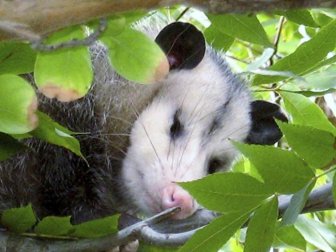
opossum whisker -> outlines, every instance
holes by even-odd
[[[176,169],[174,169],[175,153],[176,149],[175,147],[174,149],[173,155],[172,159],[171,166],[170,170],[173,171],[173,176],[176,176],[177,171],[177,167]],[[183,108],[184,103],[186,99],[187,95],[188,94],[190,90],[190,86],[189,86],[185,93],[180,105],[178,106],[178,110],[179,109]],[[174,140],[174,148],[175,146],[175,142],[176,143]],[[172,139],[169,140],[172,141]]]
[[[109,114],[108,118],[115,119],[123,122],[129,125],[133,125],[133,123],[126,120],[122,118],[110,115]]]
[[[128,133],[111,133],[100,131],[97,131],[93,132],[77,132],[73,135],[77,135],[79,136],[83,135],[85,136],[87,135],[92,136],[96,135],[103,136],[129,136],[132,134]]]
[[[108,146],[120,152],[124,155],[126,156],[127,154],[127,152],[124,152],[126,151],[121,148],[115,145],[110,145],[112,146]],[[122,158],[118,159],[120,160],[124,159]],[[116,158],[115,160],[117,160]]]
[[[241,126],[243,127],[240,127],[231,132],[230,132],[223,137],[222,138],[220,141],[221,142],[225,142],[223,141],[229,140],[231,135],[240,130],[250,126],[250,124],[248,123],[245,124]],[[191,166],[193,162],[196,158],[196,156],[193,161],[187,166],[183,174],[181,174],[181,177],[184,177],[187,173],[191,167]],[[230,146],[230,147],[223,149],[223,154],[228,151],[231,150],[235,149],[235,147],[234,146]],[[211,111],[210,113],[212,113]]]
[[[220,140],[221,142],[229,139],[231,135],[242,129],[244,129],[251,126],[249,125],[251,124],[247,123],[238,128],[232,131],[225,136]],[[232,140],[234,140],[233,138]]]
[[[131,107],[137,118],[146,135],[146,136],[150,143],[158,160],[162,170],[163,171],[165,170],[161,160],[153,143],[152,139],[151,139],[147,130],[145,126],[141,120],[141,118],[139,118],[139,113],[136,109],[132,101],[131,103]]]
[[[185,152],[191,139],[193,133],[196,127],[196,125],[194,122],[194,117],[195,119],[197,114],[194,114],[198,107],[198,106],[202,104],[203,106],[205,99],[206,95],[208,92],[209,87],[210,89],[210,85],[208,85],[207,84],[206,89],[202,94],[200,101],[201,102],[196,103],[190,117],[191,117],[190,122],[193,126],[188,136],[188,138],[184,146],[183,150],[181,154],[178,162],[178,166],[176,167],[180,166]],[[175,177],[176,175],[177,172],[175,172]],[[200,113],[201,113],[201,111],[197,112]],[[177,171],[177,168],[175,170]]]
[[[101,136],[119,136],[117,137],[121,136],[124,137],[128,137],[132,134],[126,133],[96,133],[99,134]]]

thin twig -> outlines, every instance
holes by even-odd
[[[176,19],[176,22],[180,20],[185,14],[185,13],[189,11],[190,7],[186,7],[180,14]]]
[[[96,239],[80,239],[76,241],[45,240],[28,238],[23,236],[4,233],[0,234],[0,246],[15,248],[18,252],[21,249],[27,249],[27,243],[31,250],[38,251],[43,249],[46,251],[61,251],[106,250],[118,246],[126,244],[137,239],[161,246],[179,246],[186,242],[195,232],[203,227],[219,215],[207,210],[198,210],[197,222],[193,217],[188,220],[183,220],[179,223],[174,221],[178,226],[175,233],[162,233],[162,225],[175,226],[172,222],[156,224],[180,210],[177,208],[173,209],[169,209],[148,219],[141,221],[123,229],[116,234]],[[330,183],[312,191],[301,213],[313,212],[332,209],[335,209],[332,194],[332,184]],[[285,211],[289,207],[291,196],[280,197],[279,206],[280,218]],[[183,232],[177,232],[180,230],[188,230]],[[192,227],[191,231],[185,228]],[[202,218],[202,212],[205,213]]]
[[[278,47],[281,35],[283,25],[285,21],[285,17],[283,16],[281,16],[278,23],[277,30],[274,40],[273,45],[274,45],[274,49],[273,53],[270,58],[269,60],[269,64],[271,67],[274,63],[274,58],[277,54],[278,50]]]
[[[107,20],[104,18],[99,20],[99,24],[96,30],[95,31],[85,38],[81,40],[77,39],[75,39],[68,41],[50,45],[45,44],[40,40],[42,39],[34,40],[30,40],[32,48],[39,51],[43,51],[48,52],[53,51],[59,49],[67,48],[71,48],[81,46],[88,46],[92,45],[95,41],[97,41],[101,34],[106,30],[107,26]]]

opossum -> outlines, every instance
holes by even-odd
[[[62,216],[71,215],[73,224],[123,211],[151,215],[171,207],[178,206],[182,210],[172,218],[182,219],[190,216],[200,207],[194,199],[175,182],[196,180],[214,172],[227,170],[237,153],[230,140],[259,144],[274,144],[282,135],[273,119],[287,120],[277,105],[262,101],[253,101],[247,85],[231,72],[221,55],[206,44],[202,33],[191,24],[176,22],[165,27],[158,35],[155,40],[166,54],[170,64],[170,72],[163,80],[151,85],[141,85],[125,80],[114,71],[108,59],[105,46],[97,45],[91,49],[95,75],[94,83],[89,93],[83,98],[75,102],[62,103],[39,96],[39,109],[74,132],[82,132],[75,137],[79,139],[85,160],[65,149],[34,139],[24,140],[30,149],[0,164],[0,210],[20,206],[31,203],[38,216],[42,217],[50,215]]]

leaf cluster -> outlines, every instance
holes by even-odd
[[[191,193],[202,206],[220,213],[220,217],[196,233],[179,251],[233,251],[267,251],[272,247],[294,248],[300,251],[316,248],[326,251],[335,251],[334,226],[327,223],[335,215],[326,213],[312,216],[299,216],[309,194],[314,187],[332,179],[335,168],[336,149],[335,145],[336,129],[330,119],[335,118],[335,78],[336,14],[334,10],[305,10],[285,11],[269,14],[248,15],[203,13],[192,8],[185,12],[185,6],[157,9],[149,13],[134,12],[117,15],[108,19],[108,27],[100,38],[107,48],[111,63],[116,71],[126,78],[139,83],[149,83],[154,81],[165,57],[159,48],[147,37],[133,28],[133,22],[143,18],[150,22],[165,21],[170,19],[191,22],[204,32],[207,42],[217,49],[226,52],[226,59],[235,71],[249,80],[255,97],[271,100],[282,104],[290,119],[290,123],[277,122],[285,137],[278,147],[267,147],[234,143],[235,147],[246,157],[238,161],[231,171],[224,174],[215,174],[196,181],[180,184]],[[91,89],[93,74],[89,48],[84,46],[47,52],[34,51],[26,42],[1,42],[0,50],[0,161],[28,148],[22,144],[21,138],[34,137],[64,147],[82,157],[79,142],[74,138],[75,133],[57,123],[37,109],[38,101],[35,88],[23,76],[33,71],[36,88],[46,96],[66,102],[81,98]],[[116,216],[90,223],[72,226],[68,217],[47,217],[38,222],[29,205],[24,208],[8,210],[2,214],[2,225],[16,232],[33,231],[40,235],[58,236],[95,237],[116,231]],[[82,39],[97,26],[97,21],[86,25],[71,27],[51,35],[45,42],[50,44]],[[293,195],[290,206],[279,221],[278,198],[280,194]],[[327,116],[326,106],[332,112],[333,116]],[[322,102],[325,106],[319,106],[317,101]],[[247,222],[247,228],[242,228]]]

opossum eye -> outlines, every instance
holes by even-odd
[[[210,174],[214,173],[219,170],[219,169],[223,167],[223,162],[220,160],[216,158],[212,158],[209,160],[208,167],[208,174]]]
[[[181,111],[177,110],[174,115],[173,122],[173,123],[170,128],[170,136],[174,139],[179,136],[180,136],[183,130],[183,126],[180,121],[179,116],[180,112]]]

